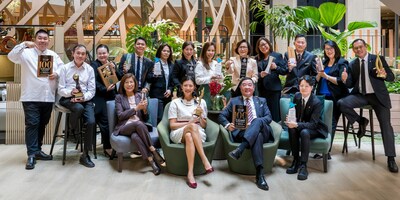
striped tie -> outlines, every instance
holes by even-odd
[[[250,100],[248,97],[246,100],[246,104],[248,112],[248,124],[250,124],[252,122],[253,118],[252,107],[250,101]]]

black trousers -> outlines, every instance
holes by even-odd
[[[390,109],[382,105],[377,98],[375,94],[369,94],[365,95],[359,94],[353,94],[339,100],[338,103],[341,111],[345,116],[348,120],[350,124],[353,124],[355,121],[360,122],[361,118],[359,114],[353,108],[359,108],[366,105],[371,105],[376,115],[379,122],[382,135],[382,138],[386,157],[387,156],[396,156],[393,128],[390,121]]]
[[[103,149],[110,149],[112,148],[110,142],[110,137],[108,121],[108,117],[106,107],[105,101],[104,103],[100,103],[103,105],[98,105],[98,103],[96,103],[95,110],[95,118],[96,122],[99,127],[101,134],[101,140],[103,145]]]
[[[42,143],[44,137],[46,125],[47,125],[50,119],[53,106],[53,102],[22,102],[25,118],[25,139],[27,150],[27,156],[33,155],[40,151],[41,151]]]
[[[86,153],[92,149],[93,140],[93,136],[95,131],[96,121],[95,123],[94,107],[93,103],[90,101],[78,103],[74,103],[69,100],[72,98],[66,98],[62,97],[59,102],[63,106],[67,108],[71,111],[70,118],[70,125],[71,129],[76,130],[74,131],[78,130],[79,121],[82,116],[83,118],[84,123],[86,123],[86,131],[84,137],[84,150]]]
[[[256,117],[248,127],[247,129],[242,131],[234,138],[235,142],[241,142],[245,140],[249,143],[254,165],[257,169],[258,165],[263,167],[263,160],[264,162],[263,153],[263,144],[267,142],[268,142],[269,138],[271,134],[268,128],[263,126],[262,121]]]
[[[307,129],[297,130],[297,128],[290,128],[288,129],[289,135],[289,139],[292,152],[294,159],[299,160],[300,154],[300,149],[301,151],[301,156],[300,161],[303,162],[307,163],[309,155],[310,147],[310,140],[315,138],[322,137],[321,133],[320,135],[316,130]]]
[[[281,91],[259,91],[260,97],[262,97],[266,98],[267,102],[267,105],[271,113],[273,121],[278,122],[281,120],[280,115],[280,105]]]

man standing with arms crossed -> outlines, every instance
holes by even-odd
[[[52,160],[52,156],[45,154],[42,150],[42,143],[45,132],[45,128],[50,119],[53,106],[55,99],[55,94],[57,86],[58,71],[64,64],[58,55],[53,51],[48,49],[49,39],[49,35],[47,31],[40,29],[35,33],[35,41],[26,41],[15,46],[12,51],[8,54],[8,58],[13,62],[21,65],[21,95],[20,100],[23,106],[25,118],[25,138],[28,158],[25,167],[27,170],[34,169],[37,160]],[[49,55],[53,57],[53,73],[45,77],[38,77],[37,72],[39,57],[41,55]]]

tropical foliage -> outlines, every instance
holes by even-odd
[[[174,58],[177,58],[181,51],[181,48],[184,41],[178,36],[177,32],[179,29],[179,24],[175,23],[170,20],[162,20],[157,22],[148,24],[143,26],[139,25],[135,25],[131,28],[127,34],[127,40],[126,38],[127,48],[128,52],[132,53],[135,49],[134,42],[136,38],[141,37],[145,38],[147,43],[146,57],[154,58],[158,47],[162,44],[166,43],[170,45],[173,51]]]
[[[311,6],[298,7],[297,14],[306,24],[307,22],[309,27],[317,28],[325,39],[335,41],[338,45],[340,49],[343,56],[346,56],[349,46],[347,38],[354,34],[355,30],[366,28],[370,28],[377,27],[377,22],[360,21],[350,22],[347,26],[347,30],[339,31],[332,28],[339,23],[343,18],[346,12],[346,7],[344,4],[338,3],[327,2],[322,4],[318,8]]]
[[[276,44],[276,38],[279,37],[287,39],[288,43],[296,34],[307,32],[308,28],[302,20],[297,14],[296,8],[291,8],[288,6],[277,5],[271,8],[266,9],[267,5],[265,0],[253,0],[250,5],[250,11],[255,12],[254,17],[265,23],[264,24],[270,28],[274,39],[274,44]],[[250,23],[250,29],[254,32],[256,28],[259,23],[258,21],[254,21]]]

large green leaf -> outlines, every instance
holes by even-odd
[[[325,39],[326,40],[331,40],[336,42],[336,37],[333,35],[325,31],[323,27],[319,26],[318,27],[319,31],[320,29],[321,34]]]
[[[317,27],[320,23],[320,15],[319,11],[316,7],[310,6],[306,6],[302,7],[298,7],[295,11],[296,14],[300,20],[298,20],[303,22],[306,29],[317,29]]]
[[[343,18],[344,15],[346,11],[346,7],[344,4],[338,3],[327,2],[320,5],[319,10],[321,17],[320,22],[321,20],[321,23],[328,27],[332,27],[339,23]]]
[[[371,28],[376,27],[378,26],[376,22],[364,21],[356,21],[354,22],[350,22],[347,27],[349,31],[351,31],[363,28]]]

